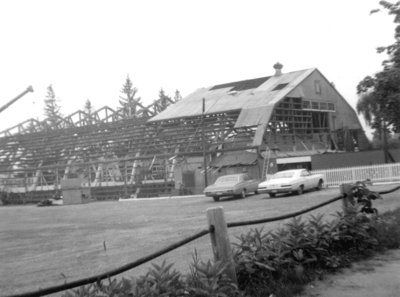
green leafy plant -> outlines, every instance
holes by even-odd
[[[123,278],[123,279],[119,281],[116,279],[112,279],[114,280],[109,279],[105,282],[98,282],[85,286],[83,286],[73,290],[65,292],[61,297],[103,297],[126,296],[131,296],[132,287],[131,282],[127,279]]]
[[[204,262],[199,259],[196,252],[193,257],[193,262],[190,268],[191,272],[187,278],[189,296],[202,297],[221,297],[238,296],[238,287],[226,276],[225,271],[226,265],[219,261],[215,262],[208,261]]]
[[[374,237],[375,231],[373,221],[375,220],[363,213],[357,212],[355,214],[349,215],[345,215],[341,213],[336,213],[336,218],[332,223],[331,231],[332,241],[332,248],[334,251],[357,257],[367,255],[378,245],[378,240]]]
[[[378,241],[379,246],[378,246],[380,250],[400,248],[400,208],[395,210],[386,212],[380,216],[377,220],[373,221],[373,225],[376,231],[375,235]]]
[[[185,292],[185,287],[183,282],[181,273],[177,271],[172,269],[173,264],[168,264],[168,266],[165,261],[160,265],[152,264],[153,267],[143,276],[138,278],[133,281],[133,288],[132,292],[135,297],[145,297],[167,296],[172,297],[179,296],[183,296]]]

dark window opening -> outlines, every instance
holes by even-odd
[[[319,110],[319,103],[317,102],[312,102],[312,109]]]
[[[213,86],[210,90],[215,90],[225,88],[231,88],[230,92],[231,91],[239,91],[256,88],[263,84],[265,82],[271,77],[269,76],[267,77],[263,77],[255,79],[246,80],[234,82],[223,84]]]
[[[305,109],[311,109],[311,102],[309,101],[303,100],[302,108]]]
[[[329,130],[329,124],[328,117],[327,113],[323,112],[312,112],[312,125],[315,133],[325,132]]]
[[[275,91],[280,90],[284,88],[289,84],[287,83],[281,83],[283,84],[279,84],[271,91]]]

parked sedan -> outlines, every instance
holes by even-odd
[[[270,197],[274,197],[278,193],[288,193],[292,192],[300,195],[306,190],[315,189],[320,190],[324,184],[323,175],[319,174],[313,174],[309,171],[305,169],[295,169],[293,170],[289,170],[281,171],[276,173],[271,177],[265,181],[260,183],[257,190],[261,193],[268,193]]]
[[[243,173],[244,174],[235,174],[222,176],[217,179],[214,184],[209,186],[204,189],[205,196],[213,197],[214,201],[219,201],[220,197],[225,196],[234,196],[236,195],[245,198],[247,194],[253,192],[257,194],[258,192],[257,188],[260,181],[252,178],[247,174]]]

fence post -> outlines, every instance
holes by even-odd
[[[127,168],[126,161],[124,161],[124,176],[123,174],[124,178],[124,194],[125,196],[123,197],[128,198],[128,194],[127,181]]]
[[[207,217],[209,226],[214,228],[213,232],[210,232],[211,243],[215,261],[220,261],[227,266],[225,271],[228,277],[237,285],[237,280],[234,261],[231,247],[227,230],[227,225],[224,216],[223,207],[216,207],[207,209]]]
[[[28,198],[28,175],[26,171],[24,173],[24,188],[25,192],[24,199],[24,204],[25,204]]]
[[[393,182],[394,180],[394,176],[393,171],[394,167],[390,165],[386,167],[389,171],[390,181]]]
[[[352,206],[356,205],[355,204],[354,198],[352,192],[353,185],[351,184],[341,184],[340,187],[340,191],[343,196],[342,203],[342,208],[345,215],[347,215],[350,213],[349,210],[350,205]]]

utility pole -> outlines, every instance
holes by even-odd
[[[203,98],[202,101],[202,119],[201,123],[202,127],[202,135],[203,153],[203,159],[204,177],[204,182],[206,188],[208,185],[207,171],[207,167],[206,148],[206,144],[204,128],[205,109],[205,98]]]
[[[381,136],[383,139],[383,144],[384,160],[385,164],[389,163],[388,140],[387,142],[387,127],[385,119],[383,117],[382,107],[380,103],[378,106],[378,109],[380,118],[380,122]]]
[[[386,122],[383,120],[382,130],[383,134],[383,142],[384,158],[385,164],[389,163],[389,156],[388,147],[387,134],[387,130],[386,132],[387,127]]]

